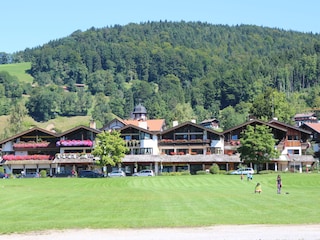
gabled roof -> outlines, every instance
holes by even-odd
[[[40,127],[36,127],[29,129],[13,136],[8,138],[1,141],[0,140],[0,144],[3,144],[10,141],[25,135],[29,133],[38,131],[52,136],[55,137],[57,137],[57,134],[52,132],[45,129],[39,128]]]
[[[126,125],[121,128],[117,129],[117,131],[121,131],[120,132],[126,129],[131,128],[138,130],[142,132],[143,132],[147,133],[151,135],[155,133],[153,132],[148,130],[131,124],[128,125]]]
[[[273,125],[275,125],[276,124],[282,126],[287,129],[289,128],[292,129],[308,134],[311,134],[311,132],[307,130],[299,128],[299,127],[294,126],[281,122],[277,120],[272,120],[268,122]]]
[[[188,125],[193,126],[197,128],[202,129],[202,130],[210,132],[218,135],[222,135],[222,133],[202,126],[202,125],[197,124],[190,121],[186,121],[188,122],[185,122],[176,126],[166,130],[158,133],[159,134],[165,134],[180,128]]]
[[[253,120],[248,121],[242,124],[236,126],[232,128],[226,130],[222,133],[225,134],[231,132],[240,128],[246,127],[248,125],[256,124],[265,125],[269,127],[277,129],[284,132],[287,132],[287,130],[288,129],[284,128],[274,125],[271,124],[257,119],[253,119]]]
[[[124,120],[118,117],[116,117],[111,121],[104,125],[102,129],[105,129],[113,123],[118,121],[124,125],[133,125],[137,127],[141,127],[142,126],[138,123],[145,123],[147,130],[154,132],[158,132],[163,130],[163,128],[165,125],[165,121],[164,119],[160,119],[142,120],[138,120],[130,119]]]
[[[299,127],[301,127],[306,126],[318,133],[320,133],[320,123],[310,123],[306,122],[302,124],[303,125]]]
[[[202,121],[200,124],[204,124],[209,123],[216,121],[214,122],[219,122],[219,120],[215,118],[211,118],[213,119],[207,119]]]
[[[294,116],[294,118],[307,117],[311,117],[315,116],[315,113],[311,112],[307,112],[309,113],[299,113]]]
[[[120,117],[115,117],[114,119],[110,121],[101,128],[101,130],[104,130],[105,129],[113,123],[115,122],[119,122],[123,124],[123,125],[127,125],[126,124],[123,119],[119,118]]]
[[[144,121],[138,120],[123,120],[123,122],[127,125],[133,125],[139,127],[139,122],[146,122],[147,130],[154,132],[158,132],[163,130],[162,129],[165,125],[165,120],[163,119],[151,119],[149,120],[142,120]]]
[[[56,135],[59,137],[60,137],[76,131],[82,129],[89,131],[90,131],[97,134],[101,133],[101,131],[97,129],[88,127],[86,126],[81,125],[66,131]]]

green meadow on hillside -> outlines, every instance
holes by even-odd
[[[89,116],[62,117],[58,117],[54,119],[50,120],[46,122],[36,122],[29,116],[25,118],[24,123],[25,129],[36,126],[42,128],[49,130],[53,128],[60,132],[68,130],[77,126],[82,125],[89,126],[89,124],[91,117]],[[0,71],[7,71],[10,75],[18,77],[18,81],[32,84],[34,78],[26,72],[31,68],[31,62],[23,62],[25,63],[5,64],[0,65]],[[8,127],[8,120],[9,116],[0,116],[0,136],[4,133],[4,129]]]
[[[73,117],[58,117],[54,119],[52,119],[46,122],[37,122],[30,117],[26,117],[24,121],[24,125],[26,129],[28,129],[34,127],[39,127],[48,130],[54,130],[57,132],[61,132],[66,131],[73,128],[77,126],[83,125],[89,127],[91,116],[77,116]],[[0,116],[0,137],[4,132],[5,128],[9,127],[8,126],[8,120],[9,116]]]
[[[5,64],[0,64],[0,71],[5,71],[9,73],[10,75],[15,76],[17,77],[20,82],[23,82],[32,84],[33,80],[33,77],[29,74],[27,72],[31,67],[31,63],[29,62],[23,62],[23,63]]]
[[[254,175],[253,181],[240,180],[240,176],[228,175],[165,176],[144,177],[106,178],[100,179],[66,178],[12,179],[0,180],[0,186],[2,190],[1,199],[1,211],[3,220],[0,226],[0,234],[15,232],[22,232],[51,229],[90,228],[139,228],[162,227],[188,227],[205,226],[225,224],[303,224],[320,223],[320,209],[317,203],[320,198],[320,177],[319,173],[303,174],[282,173],[283,194],[276,194],[276,174]],[[259,194],[254,194],[254,188],[257,182],[261,183],[263,192]]]

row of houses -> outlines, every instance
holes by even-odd
[[[94,122],[88,126],[79,126],[58,134],[54,132],[36,127],[0,141],[1,149],[0,164],[8,174],[16,174],[36,172],[45,170],[51,175],[63,174],[67,175],[74,171],[96,168],[95,158],[92,154],[95,144],[96,135],[104,131],[119,130],[129,150],[128,154],[123,158],[121,166],[128,175],[143,169],[153,169],[155,173],[168,172],[189,171],[193,174],[200,170],[207,170],[215,163],[219,165],[220,169],[228,171],[236,169],[241,162],[237,149],[240,145],[240,134],[249,125],[267,125],[271,130],[277,142],[275,147],[281,152],[279,159],[272,159],[269,163],[253,166],[257,171],[266,169],[278,171],[302,171],[303,167],[310,168],[319,161],[314,156],[306,154],[312,140],[316,153],[318,149],[318,139],[320,127],[314,126],[318,123],[304,123],[299,127],[290,125],[274,120],[266,122],[255,119],[244,123],[231,129],[221,132],[215,130],[219,122],[215,119],[207,120],[198,124],[193,121],[185,122],[180,124],[175,122],[171,128],[167,128],[164,119],[147,119],[147,112],[144,106],[138,103],[133,112],[132,119],[126,120],[116,118],[100,129],[96,128]],[[112,170],[110,165],[108,171]]]

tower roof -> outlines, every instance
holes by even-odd
[[[133,115],[134,114],[146,114],[147,112],[145,107],[139,103],[138,105],[134,107]]]

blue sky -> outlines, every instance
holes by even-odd
[[[100,28],[117,24],[124,25],[130,23],[136,23],[165,20],[170,21],[200,21],[215,24],[224,24],[228,25],[247,24],[306,32],[320,33],[320,1],[316,0],[214,0],[161,0],[157,1],[147,0],[92,0],[88,1],[80,0],[57,0],[53,1],[35,0],[8,0],[1,3],[0,46],[0,52],[12,53],[27,48],[36,47],[53,40],[65,37],[77,30],[84,31],[92,27]]]

